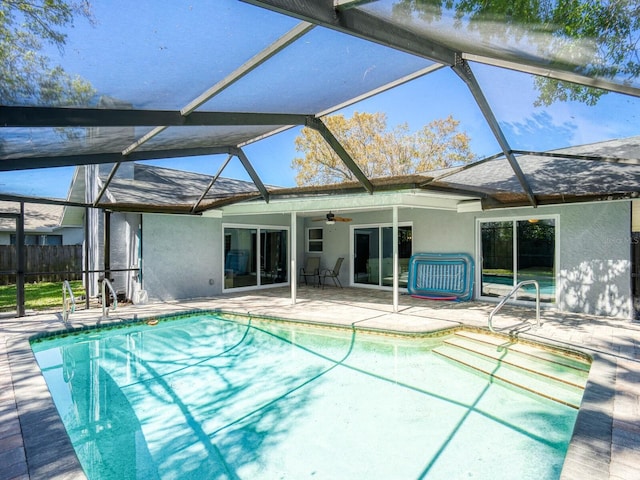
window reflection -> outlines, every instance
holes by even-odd
[[[354,229],[354,283],[382,286],[393,286],[393,227],[366,227]],[[408,266],[412,251],[412,226],[398,226],[399,287],[406,288],[408,283]]]
[[[288,281],[288,231],[284,229],[265,229],[259,228],[225,227],[224,232],[224,288],[226,289],[283,283]]]
[[[554,219],[533,219],[493,222],[481,222],[482,273],[481,278],[481,295],[493,297],[504,296],[519,282],[527,280],[537,280],[540,286],[541,302],[554,302],[556,293],[555,274],[555,239],[556,231]],[[535,301],[535,286],[527,285],[518,290],[516,298],[520,300]]]

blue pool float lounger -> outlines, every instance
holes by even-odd
[[[416,253],[411,258],[409,263],[408,292],[412,297],[439,300],[449,300],[466,301],[471,299],[473,291],[474,262],[470,255],[463,253]]]

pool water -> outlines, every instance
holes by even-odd
[[[462,479],[558,479],[577,413],[575,409],[502,385],[459,367],[430,352],[441,339],[406,338],[255,320],[232,320],[209,313],[117,329],[101,330],[35,342],[33,350],[88,479]]]

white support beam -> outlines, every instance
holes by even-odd
[[[392,212],[392,228],[393,248],[392,247],[393,262],[393,312],[397,313],[399,309],[399,268],[398,235],[398,207],[393,205]]]
[[[291,294],[291,304],[295,306],[297,299],[297,283],[298,279],[297,270],[297,215],[295,211],[292,211],[290,215],[291,216],[290,225],[291,236],[290,241],[290,273],[289,271]]]
[[[379,192],[372,195],[332,194],[292,199],[279,199],[275,196],[277,192],[272,192],[269,204],[265,205],[261,202],[244,202],[232,204],[222,207],[226,215],[250,215],[264,213],[287,213],[293,211],[301,213],[326,213],[326,210],[343,211],[347,210],[356,211],[374,210],[390,208],[394,205],[402,205],[408,208],[424,208],[456,212],[458,208],[458,204],[465,201],[480,201],[481,195],[474,197],[461,195],[427,192],[422,190],[414,191],[392,192]],[[320,207],[319,200],[322,202]]]

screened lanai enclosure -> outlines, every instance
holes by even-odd
[[[235,206],[255,202],[265,207],[292,199],[324,199],[337,193],[374,196],[396,189],[409,189],[431,199],[441,195],[457,212],[605,201],[632,202],[640,193],[640,88],[638,51],[640,7],[637,2],[555,1],[530,3],[464,1],[354,0],[215,0],[199,2],[121,1],[79,2],[6,2],[2,3],[0,114],[0,200],[20,203],[65,205],[67,220],[85,227],[85,274],[97,275],[113,267],[104,251],[105,212],[128,216],[127,271],[141,254],[135,247],[137,215],[154,213],[221,218]],[[476,162],[452,169],[385,181],[367,176],[326,122],[326,115],[385,111],[390,121],[417,129],[435,119],[453,116],[470,138]],[[486,257],[480,288],[489,296],[502,294],[501,283],[510,285],[534,272],[555,296],[554,218],[542,218],[537,224],[528,218],[481,222],[482,252]],[[304,127],[316,130],[339,156],[352,181],[343,185],[296,185],[290,166],[295,153],[294,138]],[[155,173],[147,170],[143,189],[136,181],[133,162],[141,173],[146,164],[180,171],[160,188],[151,187]],[[287,269],[296,272],[295,255],[292,264],[281,265],[285,258],[264,265],[264,282],[276,283]],[[260,225],[271,252],[287,250],[283,230]],[[298,218],[311,217],[326,209],[311,200],[290,211]],[[348,274],[370,284],[365,266],[353,261]],[[375,280],[393,286],[401,273],[396,265],[391,277],[381,275]],[[354,201],[350,211],[365,210]],[[25,273],[17,270],[19,287]],[[390,234],[398,235],[397,219]],[[443,209],[434,199],[428,206]]]

